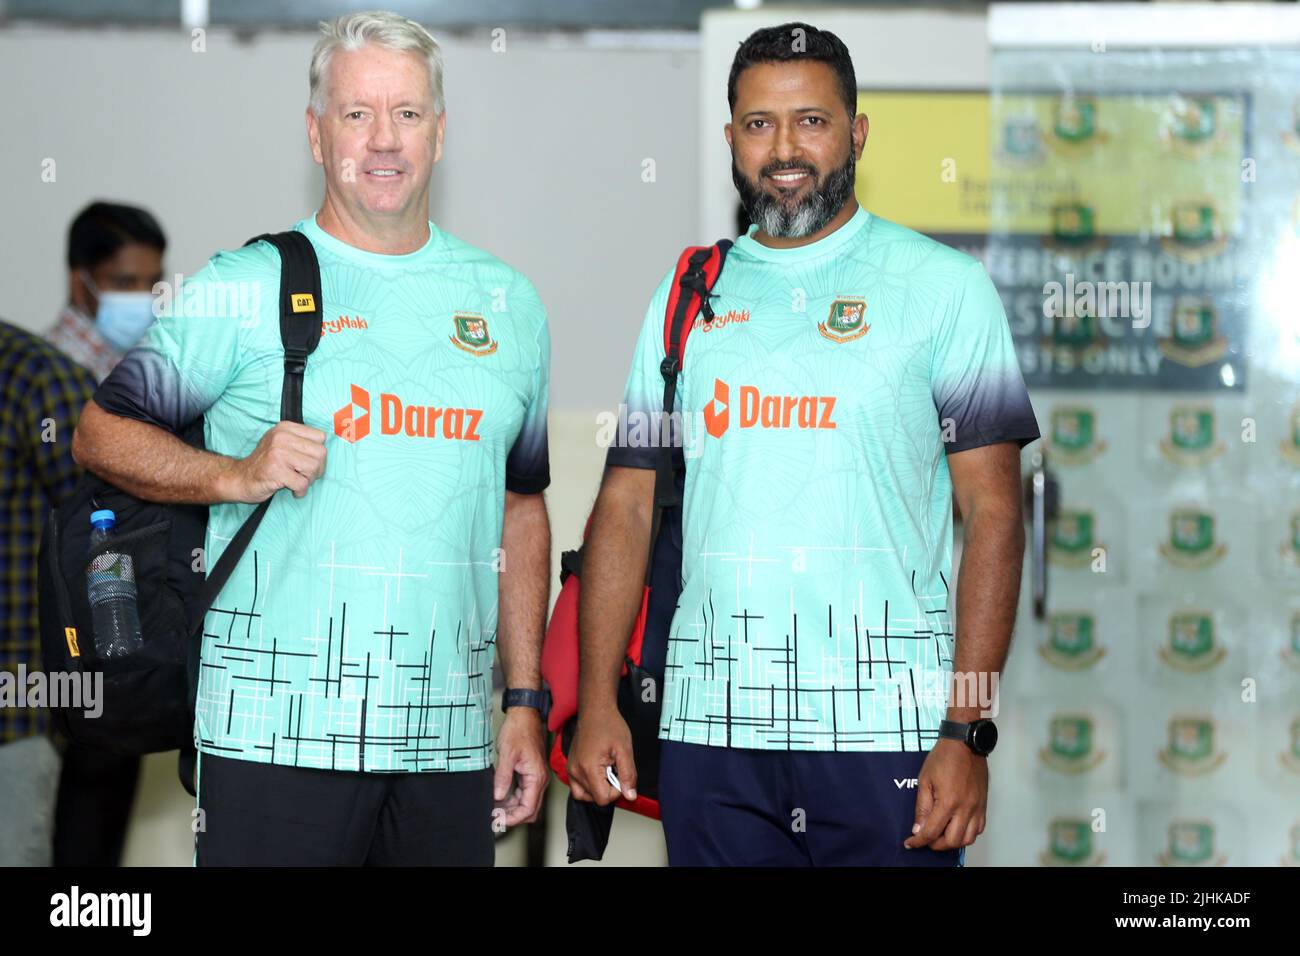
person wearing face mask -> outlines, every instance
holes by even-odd
[[[162,260],[167,241],[156,219],[146,210],[133,206],[97,201],[80,212],[70,226],[67,253],[69,273],[68,302],[45,338],[102,382],[125,354],[140,340],[154,319],[152,289],[162,278]]]
[[[69,272],[68,302],[45,339],[102,382],[154,321],[152,287],[161,280],[166,238],[156,219],[143,208],[96,201],[77,214],[69,230],[67,257]],[[63,753],[54,822],[53,859],[54,866],[117,866],[120,861],[140,770],[139,757],[119,755],[68,741]]]

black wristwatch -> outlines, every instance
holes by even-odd
[[[941,719],[939,727],[939,738],[955,739],[965,743],[972,752],[980,756],[986,756],[994,750],[998,737],[997,729],[991,719],[983,718],[967,723]]]
[[[505,689],[502,698],[502,708],[503,712],[514,706],[530,707],[538,710],[544,721],[548,717],[550,706],[550,694],[544,690],[520,689]]]

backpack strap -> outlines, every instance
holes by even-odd
[[[284,379],[282,388],[280,418],[303,424],[302,406],[304,375],[308,357],[320,342],[323,316],[320,269],[314,249],[306,236],[296,230],[272,234],[263,234],[250,239],[245,246],[264,240],[277,248],[281,259],[279,298],[280,331],[284,354]],[[204,617],[244,554],[269,507],[274,494],[259,504],[243,523],[211,570],[189,610],[190,633],[195,633],[201,626]]]
[[[673,479],[673,452],[671,440],[671,416],[674,409],[678,377],[683,367],[686,343],[697,316],[702,314],[706,324],[715,317],[709,301],[732,243],[724,238],[712,246],[686,248],[679,258],[665,313],[664,332],[665,358],[661,364],[661,373],[664,379],[663,414],[661,419],[660,446],[662,452],[656,466],[655,503],[657,508],[673,507],[680,502]]]

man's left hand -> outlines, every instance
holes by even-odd
[[[908,849],[926,846],[935,851],[943,851],[971,845],[984,829],[986,820],[988,776],[987,758],[976,755],[961,741],[944,738],[938,741],[925,761],[919,775],[913,834],[903,842]]]
[[[508,710],[497,739],[497,756],[494,785],[495,808],[504,812],[504,825],[508,827],[536,821],[542,806],[542,799],[549,777],[544,751],[544,726],[539,712],[532,707],[515,706]],[[511,792],[512,782],[516,788]]]

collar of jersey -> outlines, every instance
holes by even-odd
[[[788,264],[817,257],[837,251],[860,234],[871,219],[871,214],[860,205],[853,215],[847,222],[830,234],[812,243],[792,248],[779,249],[765,246],[752,238],[758,227],[751,224],[746,234],[738,238],[735,244],[736,248],[757,259]]]
[[[331,235],[318,226],[314,214],[296,224],[296,228],[307,236],[315,246],[333,253],[347,261],[375,268],[402,268],[411,266],[424,258],[441,244],[442,235],[433,222],[429,222],[430,235],[428,240],[420,249],[405,254],[393,255],[370,252],[351,245]]]

